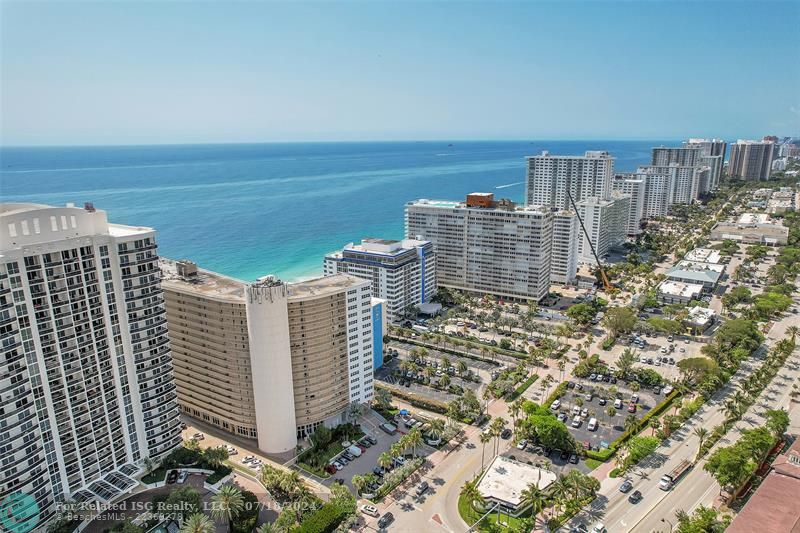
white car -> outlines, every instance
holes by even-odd
[[[517,445],[517,449],[522,450],[524,450],[527,445],[527,440],[522,439]]]
[[[621,398],[620,400],[619,398],[614,401],[614,407],[617,409],[621,409],[623,404]]]
[[[557,399],[551,404],[550,409],[555,410],[559,409],[561,405],[561,404],[560,400]]]
[[[255,458],[253,455],[249,455],[242,458],[241,462],[242,464],[246,464],[250,462],[255,460]]]
[[[204,438],[204,434],[200,432],[196,433],[192,436],[193,441],[194,440],[203,440]]]
[[[374,506],[370,505],[362,505],[360,509],[362,513],[366,514],[373,517],[378,517],[379,515],[378,509]]]
[[[177,481],[178,484],[184,484],[186,481],[188,477],[188,472],[184,470],[182,470],[179,474]]]
[[[229,456],[237,455],[238,453],[237,449],[230,445],[227,445],[225,448]]]
[[[603,523],[599,523],[595,524],[592,530],[592,533],[607,533],[607,529],[605,527]]]

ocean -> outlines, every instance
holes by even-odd
[[[81,147],[0,147],[0,201],[54,204],[93,202],[96,208],[107,210],[110,222],[156,228],[160,255],[176,259],[189,258],[202,267],[248,281],[270,273],[289,281],[321,275],[323,255],[364,237],[403,238],[404,203],[414,199],[462,199],[468,192],[483,191],[520,202],[524,196],[525,157],[546,150],[558,155],[581,155],[587,150],[608,150],[616,159],[615,170],[630,171],[650,161],[651,146],[680,144],[676,141],[647,141],[571,141],[445,142],[301,143]]]

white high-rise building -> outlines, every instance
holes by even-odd
[[[577,204],[579,214],[596,253],[600,260],[614,247],[620,245],[624,242],[628,215],[630,208],[630,196],[614,192],[612,199],[601,199],[594,197],[587,198]],[[581,237],[578,242],[578,260],[583,263],[596,264],[587,236],[581,231]]]
[[[701,163],[702,151],[700,147],[691,146],[675,147],[662,147],[652,147],[652,154],[651,165],[658,167],[666,167],[671,165],[686,166],[696,166]]]
[[[0,447],[2,462],[0,473],[0,501],[19,491],[34,497],[41,512],[42,524],[53,515],[56,502],[69,500],[106,502],[131,490],[146,458],[159,461],[181,443],[180,424],[154,230],[107,223],[106,213],[88,204],[84,208],[23,204],[1,204],[0,209],[0,316],[2,344],[0,388],[2,395]]]
[[[695,147],[700,148],[702,156],[699,163],[710,167],[709,189],[712,191],[718,188],[722,173],[726,152],[727,145],[725,141],[720,139],[711,139],[691,138],[683,143],[683,147]]]
[[[776,149],[775,143],[771,141],[761,141],[739,140],[735,143],[731,144],[731,149],[728,169],[728,173],[731,177],[749,180],[767,180],[770,175],[772,161],[773,161]]]
[[[481,293],[488,293],[507,298],[541,300],[549,291],[553,217],[550,209],[533,206],[520,207],[507,200],[495,202],[491,193],[474,193],[467,196],[467,202],[418,200],[406,204],[405,225],[407,238],[418,237],[432,242],[436,253],[436,273],[438,285]]]
[[[673,164],[666,166],[640,166],[637,172],[643,172],[648,174],[665,175],[669,176],[670,180],[670,187],[668,199],[668,207],[677,204],[692,204],[698,197],[703,177],[703,173],[707,171],[707,167],[701,166],[683,166]]]
[[[553,213],[553,230],[551,264],[550,278],[553,283],[569,284],[574,282],[577,274],[578,258],[577,248],[581,233],[577,216],[573,210],[562,210]]]
[[[569,191],[575,203],[589,197],[608,198],[611,192],[611,183],[613,175],[614,159],[605,151],[587,151],[584,156],[555,156],[544,150],[541,155],[527,157],[526,205],[538,205],[561,209],[573,209],[567,194]]]
[[[374,239],[363,239],[359,245],[351,243],[345,246],[343,250],[326,256],[324,260],[324,275],[344,273],[371,281],[373,296],[386,300],[387,318],[391,321],[400,321],[404,316],[408,308],[430,301],[436,292],[435,254],[432,243],[414,239],[396,240]]]
[[[646,178],[638,179],[638,175],[634,174],[633,177],[629,174],[615,176],[612,185],[613,190],[630,196],[630,207],[627,219],[626,230],[627,234],[633,236],[638,235],[642,233],[641,222],[644,217],[644,213],[646,192]]]

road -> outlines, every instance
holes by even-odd
[[[570,528],[582,524],[589,526],[601,520],[610,532],[638,532],[669,531],[668,521],[675,522],[675,510],[682,509],[689,511],[701,503],[711,504],[720,490],[711,476],[702,469],[703,460],[669,492],[661,491],[657,485],[660,477],[685,459],[694,460],[699,446],[699,439],[692,433],[695,427],[702,426],[710,430],[725,420],[722,408],[725,398],[736,389],[736,385],[762,363],[761,358],[753,358],[744,364],[737,374],[679,430],[666,440],[650,458],[631,472],[628,477],[634,484],[634,490],[642,491],[643,499],[637,504],[628,503],[626,494],[620,493],[618,489],[623,480],[608,478],[602,481],[598,497],[568,524]],[[776,385],[782,388],[778,396],[769,400],[769,406],[782,406],[788,403],[792,380],[798,378],[797,352],[787,364],[764,394],[776,394],[773,390]],[[765,341],[769,347],[785,336],[787,327],[796,321],[796,315],[789,315],[774,325]],[[729,445],[740,435],[738,427],[721,440],[717,445]],[[764,401],[760,397],[742,420],[752,420],[754,410],[762,410]],[[751,425],[743,421],[744,429]],[[766,352],[762,346],[761,357]]]

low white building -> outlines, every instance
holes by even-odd
[[[717,320],[717,315],[712,309],[696,306],[689,309],[689,316],[684,320],[684,324],[696,334],[702,334],[714,325]]]
[[[709,248],[697,248],[687,253],[684,257],[684,260],[694,262],[717,264],[722,262],[720,251]]]
[[[707,293],[712,292],[717,285],[725,270],[725,265],[712,263],[683,260],[672,267],[667,273],[667,279],[669,280],[693,284],[699,284],[703,287],[703,291]]]
[[[747,244],[787,245],[788,240],[789,228],[782,225],[781,221],[771,218],[767,213],[743,213],[737,220],[719,222],[711,229],[710,240],[724,240],[728,239]]]
[[[556,481],[557,475],[553,472],[513,460],[503,456],[497,456],[490,464],[480,479],[478,486],[479,491],[486,501],[486,507],[490,508],[496,504],[513,516],[517,516],[529,506],[523,503],[522,494],[531,484],[537,486],[540,490],[545,491]]]
[[[702,285],[669,280],[665,280],[657,287],[657,298],[660,303],[667,304],[686,304],[693,300],[698,300],[701,296],[703,289]]]

